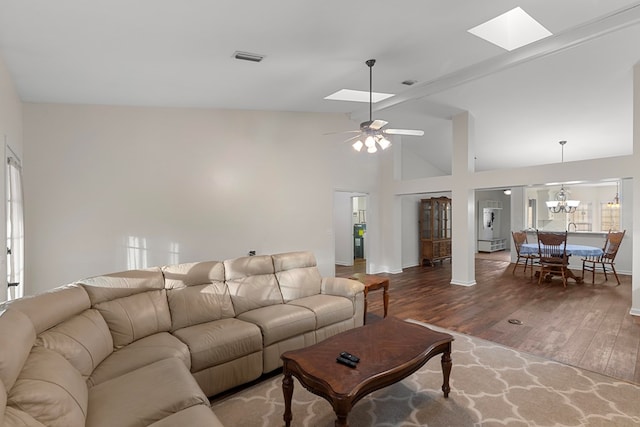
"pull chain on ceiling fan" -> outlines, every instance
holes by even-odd
[[[360,133],[356,136],[348,139],[344,142],[347,142],[357,138],[356,142],[352,145],[355,150],[359,152],[363,147],[367,147],[367,153],[373,153],[377,152],[377,146],[384,150],[390,146],[391,142],[387,139],[385,135],[423,136],[425,131],[419,130],[397,129],[382,129],[389,123],[383,120],[373,120],[372,117],[372,69],[376,61],[375,59],[370,59],[365,62],[369,69],[369,120],[360,124]]]

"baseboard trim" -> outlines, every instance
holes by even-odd
[[[631,308],[630,313],[631,315],[636,316],[640,316],[640,309],[638,308]]]
[[[467,282],[463,282],[455,280],[451,280],[450,284],[455,285],[464,286],[468,287],[476,285],[477,283],[475,280]]]

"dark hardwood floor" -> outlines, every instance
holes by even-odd
[[[550,283],[537,284],[537,279],[529,279],[529,271],[525,276],[520,265],[513,275],[513,267],[504,253],[493,256],[482,256],[476,259],[476,285],[471,287],[451,285],[451,264],[447,261],[432,267],[412,267],[399,274],[379,274],[390,278],[390,293],[389,314],[402,318],[410,318],[492,341],[519,350],[617,378],[640,383],[640,318],[629,314],[631,303],[631,276],[620,276],[621,285],[617,287],[613,276],[606,283],[602,274],[596,276],[595,284],[587,283],[579,285],[570,280],[566,290],[558,277]],[[368,321],[374,321],[383,316],[382,291],[372,291],[368,298]],[[364,263],[360,262],[351,267],[336,266],[336,276],[347,277],[354,272],[363,271]],[[508,319],[519,319],[523,325],[510,324]]]

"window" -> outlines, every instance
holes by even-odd
[[[607,203],[600,203],[601,221],[601,231],[608,231],[610,230],[614,231],[620,231],[620,206],[611,206]]]
[[[592,217],[592,204],[589,202],[582,202],[577,207],[575,212],[567,215],[567,231],[592,231],[593,218]]]
[[[6,210],[7,230],[7,270],[8,300],[19,298],[24,295],[24,228],[23,205],[22,180],[21,165],[19,160],[7,146],[8,155],[7,160],[6,194],[7,200]]]

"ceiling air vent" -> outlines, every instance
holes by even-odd
[[[263,55],[245,52],[237,51],[232,55],[235,59],[248,61],[255,62],[261,62],[264,58],[265,56]]]
[[[417,80],[410,79],[408,80],[402,81],[402,84],[405,85],[410,86],[415,84],[416,82],[417,84]]]

